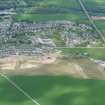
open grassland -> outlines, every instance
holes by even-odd
[[[17,84],[25,91],[40,103],[40,105],[104,105],[105,101],[104,96],[105,98],[105,81],[95,80],[87,80],[75,79],[68,76],[10,76],[10,80],[11,79]],[[35,105],[20,92],[9,83],[4,78],[0,77],[0,104],[3,105]]]
[[[87,53],[87,56],[91,58],[98,59],[105,60],[105,48],[58,48],[61,49],[63,54],[71,56],[69,55],[74,56],[76,56],[77,54],[77,56],[81,54],[82,55],[85,53]]]

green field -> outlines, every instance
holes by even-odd
[[[50,21],[55,20],[67,20],[74,21],[78,23],[80,23],[84,21],[84,23],[88,23],[88,19],[87,21],[86,18],[82,13],[80,14],[76,13],[78,14],[69,13],[68,15],[67,13],[65,14],[66,13],[62,14],[58,13],[60,14],[19,14],[15,16],[15,20],[18,21],[47,21],[52,20]]]
[[[14,16],[14,20],[17,21],[41,21],[56,20],[67,20],[74,21],[78,23],[84,22],[85,23],[89,23],[86,16],[84,14],[82,10],[81,12],[81,8],[79,4],[74,0],[57,0],[51,1],[47,0],[35,1],[32,0],[28,2],[29,1],[25,0],[24,1],[30,5],[26,7],[28,8],[21,8],[22,10],[21,12],[20,9],[18,10],[18,7],[17,10],[18,11],[20,12],[17,12],[17,15]]]
[[[13,76],[9,77],[30,95],[37,100],[40,104],[41,105],[104,105],[105,103],[105,92],[104,94],[105,88],[105,81],[95,80],[87,80],[75,79],[68,76]],[[0,79],[0,105],[35,105],[20,92],[10,84],[4,79],[1,76]]]
[[[97,59],[105,60],[105,48],[58,48],[63,51],[61,52],[66,55],[70,55],[74,56],[86,53],[88,53],[88,57],[94,58]]]

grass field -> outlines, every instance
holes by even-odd
[[[92,58],[98,59],[105,60],[105,48],[64,48],[62,49],[61,47],[62,52],[66,55],[72,55],[77,56],[75,55],[81,54],[88,53],[88,56]]]
[[[76,79],[66,76],[13,76],[15,77],[11,76],[9,77],[15,82],[30,95],[37,100],[40,104],[41,105],[104,105],[105,101],[105,92],[104,94],[105,88],[105,81],[95,80],[86,80]],[[4,79],[1,76],[0,79],[0,105],[35,105],[20,92],[16,89]]]

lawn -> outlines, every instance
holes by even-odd
[[[67,76],[10,76],[11,79],[16,83],[30,95],[37,100],[40,104],[41,105],[104,105],[105,101],[105,81],[97,80],[85,80],[77,79]],[[20,92],[16,89],[4,79],[1,76],[0,79],[0,105],[35,105]]]

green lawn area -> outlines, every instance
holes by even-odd
[[[61,51],[66,55],[71,54],[69,55],[74,55],[74,56],[78,54],[88,53],[88,56],[93,58],[98,59],[105,60],[105,48],[64,48],[59,50],[63,50]]]
[[[40,103],[40,105],[104,105],[105,103],[105,81],[97,80],[85,80],[77,79],[67,76],[10,76],[11,79],[15,82],[23,89]],[[0,105],[35,105],[20,92],[16,89],[4,79],[1,76],[0,79]]]

